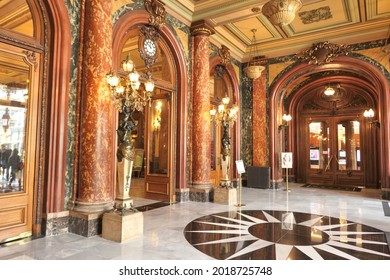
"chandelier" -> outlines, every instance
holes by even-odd
[[[294,19],[297,11],[301,9],[302,5],[301,0],[271,0],[265,4],[262,8],[262,13],[270,20],[272,24],[276,25],[283,26],[290,24]]]
[[[136,70],[134,62],[131,60],[130,53],[122,63],[122,68],[127,75],[124,77],[119,77],[112,71],[108,74],[106,78],[111,90],[111,96],[114,105],[119,112],[122,112],[124,106],[129,108],[133,111],[135,110],[142,111],[144,106],[148,104],[150,105],[151,95],[154,89],[154,83],[151,76],[149,70],[146,74],[146,78],[144,84],[144,90],[140,90],[141,83],[140,80],[140,74]]]
[[[331,96],[335,94],[335,90],[330,86],[328,87],[324,90],[324,94],[327,96]]]
[[[230,102],[230,100],[228,96],[226,96],[222,98],[222,102],[218,106],[218,110],[214,108],[210,109],[210,113],[212,120],[218,123],[218,122],[225,126],[233,125],[236,120],[237,120],[238,114],[238,107],[237,105],[233,105],[233,106],[229,108],[227,107]]]
[[[255,34],[257,30],[255,29],[250,30],[252,31],[253,35],[251,45],[250,56],[251,56],[247,66],[244,70],[244,71],[248,77],[252,79],[256,79],[260,77],[262,72],[265,68],[264,66],[260,65],[261,63],[261,57],[257,56],[258,54],[255,43],[256,43],[256,39]]]

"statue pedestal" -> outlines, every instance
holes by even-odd
[[[131,177],[133,165],[133,161],[128,160],[124,158],[123,159],[122,161],[117,163],[118,176],[118,180],[117,184],[118,184],[116,197],[115,202],[115,208],[119,210],[124,209],[128,209],[132,208],[132,205],[133,201],[129,195],[130,191],[131,183]]]
[[[237,189],[233,188],[225,188],[219,187],[215,189],[214,194],[214,203],[223,204],[233,205],[237,203]]]
[[[118,212],[105,213],[103,217],[103,222],[102,237],[109,240],[122,243],[134,238],[143,234],[143,212],[138,212],[129,211],[122,214]]]

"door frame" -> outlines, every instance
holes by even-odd
[[[69,14],[64,2],[58,1],[49,1],[45,3],[41,0],[27,0],[32,16],[34,27],[34,38],[0,27],[0,41],[7,44],[24,48],[31,53],[35,52],[40,54],[41,60],[35,62],[40,64],[39,78],[37,86],[38,104],[35,108],[30,108],[37,111],[35,142],[36,153],[34,154],[35,168],[29,172],[30,179],[33,183],[33,200],[29,206],[32,210],[32,232],[33,236],[50,235],[51,231],[48,228],[50,217],[57,217],[52,213],[58,213],[65,210],[66,160],[67,151],[68,106],[70,79],[71,45],[72,41]],[[72,188],[72,184],[70,183],[68,188]]]

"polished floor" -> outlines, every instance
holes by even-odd
[[[282,189],[272,190],[242,188],[242,199],[243,207],[230,206],[221,204],[192,202],[169,204],[153,204],[157,201],[134,197],[134,206],[144,213],[144,234],[124,243],[117,243],[98,236],[87,238],[73,234],[66,234],[16,242],[0,246],[0,259],[79,260],[209,260],[217,259],[236,260],[256,259],[277,260],[289,259],[310,260],[331,260],[350,259],[389,260],[390,218],[385,212],[389,207],[389,202],[380,199],[380,191],[364,189],[360,192],[304,188],[297,184],[289,183],[290,193]]]

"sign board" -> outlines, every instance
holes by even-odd
[[[245,173],[245,169],[244,164],[242,160],[236,160],[236,165],[237,171],[240,175],[241,174]]]
[[[292,168],[292,153],[290,152],[282,152],[282,168]]]

